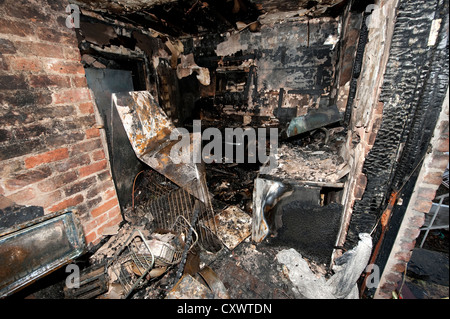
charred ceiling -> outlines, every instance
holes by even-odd
[[[151,29],[172,36],[198,35],[208,33],[220,33],[228,31],[239,30],[254,23],[251,28],[257,29],[259,23],[273,23],[288,19],[311,18],[322,16],[339,16],[350,0],[320,0],[316,1],[306,0],[285,1],[273,0],[207,0],[203,1],[195,0],[128,0],[124,1],[104,0],[72,0],[71,3],[78,5],[83,13],[87,11],[100,14],[106,19],[132,24],[137,28]]]

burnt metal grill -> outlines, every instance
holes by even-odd
[[[177,233],[183,234],[185,240],[188,236],[189,230],[193,225],[195,236],[194,240],[200,244],[204,249],[211,251],[217,251],[219,244],[213,209],[207,189],[206,184],[206,180],[204,176],[198,180],[194,180],[184,187],[179,187],[157,172],[150,170],[145,176],[146,180],[145,187],[146,197],[144,205],[145,209],[141,214],[151,214],[151,218],[157,228],[171,230]],[[193,222],[194,215],[194,207],[197,200],[199,209],[198,221]],[[198,200],[200,198],[206,199],[203,201]],[[208,220],[214,222],[203,222]]]
[[[155,258],[142,233],[140,230],[135,230],[128,238],[127,240],[120,250],[118,250],[108,266],[116,276],[124,291],[123,298],[127,298],[135,289],[145,282],[145,278],[155,264]]]

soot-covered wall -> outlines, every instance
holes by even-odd
[[[306,114],[309,107],[329,106],[331,88],[333,83],[336,54],[336,45],[338,38],[338,19],[328,17],[309,19],[304,18],[293,21],[285,20],[281,23],[264,24],[256,30],[251,31],[247,28],[240,32],[193,37],[182,39],[185,55],[193,53],[195,61],[199,66],[209,68],[212,83],[208,86],[200,86],[181,93],[192,98],[183,101],[195,101],[190,105],[181,105],[186,108],[200,108],[213,105],[215,109],[224,114],[233,115],[235,120],[244,124],[265,122],[272,124],[287,121],[294,117]]]

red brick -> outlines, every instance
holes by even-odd
[[[92,217],[94,217],[94,218],[106,212],[115,206],[119,205],[118,204],[118,202],[116,198],[114,198],[106,202],[100,206],[92,210],[91,213]]]
[[[2,0],[2,5],[6,7],[5,14],[9,16],[24,20],[30,20],[39,23],[40,21],[49,23],[50,21],[49,11],[46,6],[45,7],[46,2],[54,2],[55,1],[45,1],[45,2],[39,1],[9,0]]]
[[[449,150],[449,138],[445,138],[443,139],[439,139],[436,145],[433,149],[434,150],[440,152],[448,152]]]
[[[401,274],[392,272],[392,273],[389,274],[385,276],[386,281],[394,284],[398,283],[401,279]]]
[[[104,193],[103,198],[105,200],[107,200],[113,197],[114,196],[116,196],[116,192],[115,189],[110,189],[108,190]]]
[[[387,287],[386,289],[384,284],[383,287],[379,289],[378,293],[378,297],[382,299],[392,299],[392,292],[395,288],[395,287],[391,290],[387,290]]]
[[[365,188],[364,188],[357,186],[356,185],[354,192],[354,196],[356,200],[360,200],[362,197],[365,191]]]
[[[36,156],[29,157],[25,159],[25,164],[26,168],[32,168],[41,164],[53,162],[68,158],[69,154],[68,149],[66,148],[62,148],[54,150],[44,153],[40,154]]]
[[[415,203],[414,204],[414,209],[420,212],[427,213],[428,213],[432,205],[432,201],[428,200],[425,200],[417,199]]]
[[[105,159],[105,154],[104,150],[101,149],[96,151],[92,154],[92,158],[94,161],[98,161],[104,159]]]
[[[107,165],[106,159],[99,162],[94,163],[88,166],[82,167],[79,169],[79,173],[80,177],[83,177],[88,176],[95,173],[104,170],[106,167],[106,163]]]
[[[409,225],[411,226],[406,229],[405,229],[403,238],[405,239],[409,239],[412,241],[416,239],[419,236],[420,232],[420,228],[418,227],[414,227],[413,225]]]
[[[100,226],[96,229],[97,234],[102,235],[103,233],[105,228],[111,227],[117,225],[122,221],[122,217],[120,214],[120,209],[117,207],[110,211],[111,212],[115,211],[114,212],[111,216],[111,213],[102,215],[101,217],[107,215],[107,219],[102,218],[100,219],[104,222],[102,223],[98,223]],[[116,213],[119,212],[119,214]]]
[[[402,242],[401,246],[402,250],[409,251],[413,250],[415,246],[415,241],[410,241],[412,242]]]
[[[43,68],[42,63],[37,57],[24,57],[12,56],[7,58],[7,62],[10,67],[11,70],[18,71],[24,71],[37,72],[42,71]]]
[[[40,88],[50,87],[61,88],[69,88],[71,85],[70,81],[70,77],[65,76],[53,75],[31,75],[29,79],[30,85],[31,87]]]
[[[97,223],[100,226],[97,229],[97,233],[101,234],[103,230],[104,226],[103,224],[105,224],[108,220],[108,214],[102,214],[95,219]]]
[[[392,292],[396,290],[397,288],[397,282],[388,282],[384,284],[379,288],[381,289],[382,291],[384,298],[391,299],[392,297]]]
[[[65,47],[63,51],[64,51],[66,60],[71,60],[79,62],[81,61],[81,56],[80,51],[76,48],[78,47]]]
[[[76,172],[71,171],[71,172],[64,173],[46,180],[38,184],[38,187],[40,191],[44,192],[48,192],[59,188],[65,185],[75,181],[78,177],[76,173]]]
[[[72,61],[68,61],[64,60],[65,61],[53,61],[50,63],[48,63],[48,68],[53,71],[62,74],[69,74],[73,75],[77,74],[84,75],[84,69],[81,63],[79,62]]]
[[[93,232],[89,233],[85,236],[85,240],[87,244],[91,243],[95,245],[95,244],[97,240],[97,235],[95,231],[91,231]]]
[[[25,55],[34,56],[46,57],[53,58],[64,59],[63,51],[61,45],[54,44],[50,44],[35,42],[21,42],[17,43],[18,51]]]
[[[402,262],[400,262],[398,263],[393,266],[393,270],[397,272],[402,273],[405,271],[406,267],[406,263]]]
[[[110,181],[107,181],[100,184],[98,184],[94,187],[89,190],[86,195],[87,198],[92,198],[98,195],[103,193],[107,190],[111,188],[113,186]],[[103,197],[103,200],[106,200],[110,198],[107,198]]]
[[[77,89],[70,89],[60,90],[54,93],[52,97],[53,97],[53,103],[56,104],[67,104],[81,102],[86,101],[90,99],[90,97],[88,89],[83,88],[79,88]]]
[[[408,262],[410,262],[409,261],[411,257],[411,251],[405,252],[406,251],[402,251],[395,254],[395,259],[399,261]]]
[[[33,201],[33,204],[47,208],[51,206],[62,199],[62,195],[61,191],[58,190],[53,192],[41,195],[40,194],[34,203]]]
[[[84,154],[80,156],[76,156],[76,154],[73,154],[75,155],[71,157],[67,160],[60,163],[55,164],[55,169],[59,172],[64,172],[77,167],[86,165],[90,163],[90,158],[88,154]]]
[[[365,174],[361,173],[362,174],[359,174],[357,181],[357,185],[362,188],[365,189],[366,187],[367,182],[367,178]]]
[[[122,220],[122,214],[119,206],[117,206],[109,211],[108,214],[110,221],[111,226],[113,226],[121,222]]]
[[[77,76],[72,78],[73,86],[76,87],[87,87],[87,81],[85,76]]]
[[[439,130],[439,135],[442,137],[449,137],[449,121],[443,121],[440,123]]]
[[[94,113],[94,106],[92,102],[86,102],[84,103],[80,103],[79,105],[79,109],[82,114],[90,114]]]
[[[73,155],[77,155],[81,153],[94,151],[94,150],[103,148],[102,147],[101,140],[98,138],[94,139],[82,142],[73,146],[70,152],[72,156]]]
[[[0,48],[0,71],[8,71],[9,69],[9,67],[2,53],[1,52],[1,46]],[[0,40],[1,42],[1,38]]]
[[[55,28],[39,27],[37,30],[37,34],[40,39],[46,41],[53,42],[61,44],[68,44],[74,47],[78,46],[77,45],[77,42],[76,37],[74,34],[61,32],[54,29]]]
[[[36,183],[43,180],[51,175],[52,173],[51,169],[47,167],[42,167],[44,168],[39,168],[35,170],[30,170],[24,173],[18,175],[11,179],[6,182],[6,188],[10,190],[17,189]]]
[[[447,166],[449,162],[449,155],[445,154],[433,154],[433,156],[430,164],[429,165],[430,168],[434,168],[441,169],[443,172]]]
[[[439,185],[442,183],[443,173],[441,172],[428,172],[424,177],[424,182],[428,184]]]
[[[82,224],[83,229],[84,233],[88,234],[89,233],[97,227],[97,221],[96,223],[95,219],[92,219],[88,221],[83,223]]]
[[[21,22],[12,21],[1,18],[0,21],[0,34],[15,35],[23,37],[34,34],[33,30],[30,25],[21,21]]]
[[[0,90],[15,90],[28,89],[28,85],[26,79],[23,74],[19,74],[9,75],[0,74]]]
[[[75,194],[83,191],[95,184],[96,180],[95,176],[93,176],[76,182],[65,187],[64,189],[66,196],[71,196]]]
[[[409,224],[410,226],[419,228],[423,226],[425,219],[425,215],[423,214],[419,214],[421,215],[417,215],[410,218]]]
[[[419,198],[432,201],[435,198],[436,190],[431,188],[424,187],[420,187],[418,190],[418,196]]]
[[[80,194],[75,196],[64,200],[55,205],[54,205],[50,208],[49,209],[50,212],[54,212],[59,211],[65,209],[69,207],[75,206],[81,203],[84,199],[82,195]]]
[[[7,196],[7,197],[15,203],[20,205],[31,204],[32,200],[36,198],[36,193],[34,189],[32,188],[27,188],[14,193]]]
[[[369,134],[368,143],[367,141],[368,146],[373,147],[374,144],[376,139],[377,133],[373,132],[370,132]]]
[[[99,129],[95,128],[91,128],[86,130],[86,139],[94,138],[95,137],[99,137],[100,135]]]

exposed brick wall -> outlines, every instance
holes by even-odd
[[[5,0],[0,7],[0,194],[9,198],[18,204],[43,206],[46,214],[74,206],[83,225],[87,242],[94,245],[100,241],[103,228],[120,223],[122,218],[104,147],[96,121],[94,100],[88,88],[74,30],[68,29],[65,23],[67,15],[65,8],[69,2],[63,0]]]
[[[425,216],[430,210],[436,192],[442,181],[442,176],[444,171],[448,164],[449,159],[448,155],[449,147],[449,133],[448,129],[449,125],[449,98],[447,89],[447,94],[440,117],[434,132],[434,136],[431,142],[432,148],[431,152],[427,154],[423,164],[401,226],[394,244],[374,298],[392,298],[392,292],[398,289],[404,272],[411,257],[412,250],[415,246],[416,240],[420,233],[420,227],[424,225]]]

